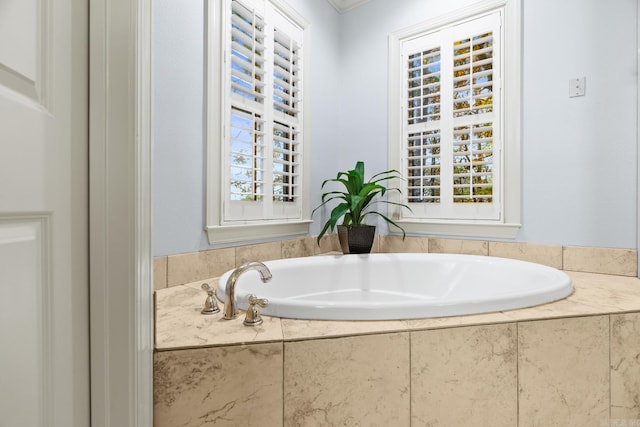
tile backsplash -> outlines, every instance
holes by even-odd
[[[403,240],[399,235],[376,236],[372,252],[395,253],[407,252],[430,253],[454,253],[502,257],[534,262],[563,270],[637,277],[637,250],[629,249],[543,245],[524,243],[418,237],[407,237]],[[336,233],[323,236],[319,246],[315,237],[309,237],[220,249],[216,249],[158,257],[154,259],[154,290],[216,277],[246,261],[253,260],[265,261],[288,258],[311,256],[340,250]]]

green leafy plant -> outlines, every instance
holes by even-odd
[[[358,226],[363,224],[363,220],[369,215],[377,215],[400,230],[405,238],[405,230],[390,218],[374,209],[375,204],[387,204],[400,206],[411,210],[407,205],[386,200],[382,200],[376,196],[384,196],[386,192],[396,191],[401,194],[400,188],[387,188],[379,183],[396,178],[403,179],[398,170],[389,170],[376,174],[367,182],[364,178],[364,162],[358,160],[354,169],[347,171],[339,171],[335,179],[326,179],[321,186],[323,190],[328,183],[338,183],[344,185],[344,191],[331,191],[323,193],[321,197],[321,204],[313,210],[312,215],[319,209],[335,199],[341,201],[332,210],[329,218],[324,225],[317,239],[318,243],[327,231],[333,231],[341,218],[343,218],[342,225],[351,225]]]

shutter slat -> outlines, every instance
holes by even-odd
[[[236,78],[251,84],[253,86],[262,88],[263,86],[264,88],[264,82],[263,82],[252,77],[252,75],[248,74],[236,69],[232,69],[232,76],[236,77]]]
[[[291,128],[285,125],[283,125],[277,122],[274,122],[274,129],[280,130],[284,132],[297,134],[301,132],[296,128]]]
[[[236,42],[240,46],[246,50],[252,52],[254,51],[259,52],[264,52],[264,46],[259,40],[254,37],[249,36],[242,31],[234,30],[232,33],[232,40]]]
[[[264,64],[264,59],[261,54],[255,55],[253,51],[247,48],[243,45],[235,41],[231,42],[232,54],[232,58],[235,57],[239,59],[244,62],[254,63],[259,64]],[[233,55],[233,53],[236,53],[247,59],[242,59],[237,55]]]
[[[235,33],[239,32],[243,32],[249,35],[255,33],[257,39],[264,40],[264,34],[259,26],[254,26],[251,22],[251,18],[237,14],[233,14],[232,17],[232,31]]]
[[[438,47],[410,54],[407,60],[407,98],[407,125],[432,121],[436,121],[440,119],[440,59],[441,55],[440,48]]]
[[[264,99],[264,95],[246,88],[236,83],[231,83],[231,88],[236,91],[244,94],[251,98],[257,98],[254,100],[259,101]]]

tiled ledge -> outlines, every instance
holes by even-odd
[[[323,338],[329,338],[397,332],[406,332],[467,326],[507,323],[536,320],[615,314],[640,311],[640,282],[637,278],[576,272],[568,272],[572,279],[575,290],[569,297],[555,302],[523,309],[475,315],[391,321],[316,321],[273,318],[264,315],[264,324],[256,328],[242,326],[243,314],[233,321],[221,320],[221,314],[207,316],[200,314],[206,295],[200,288],[202,281],[156,291],[156,349],[160,351],[193,348],[269,342],[287,342]]]
[[[633,249],[583,247],[472,240],[408,237],[404,241],[398,236],[376,236],[374,243],[373,252],[387,252],[448,253],[482,255],[517,259],[534,262],[569,271],[606,274],[637,277],[637,251]],[[156,257],[154,261],[154,289],[161,289],[218,276],[246,261],[253,260],[266,261],[279,259],[310,256],[340,250],[336,234],[324,236],[319,247],[314,237],[310,237],[259,244]]]

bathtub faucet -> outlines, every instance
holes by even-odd
[[[253,261],[245,262],[235,269],[228,279],[225,288],[225,294],[226,296],[224,306],[224,313],[223,318],[228,320],[233,319],[237,316],[237,312],[235,290],[236,283],[238,279],[245,271],[252,270],[257,270],[261,276],[261,280],[265,283],[272,279],[272,275],[268,267],[261,262]]]

